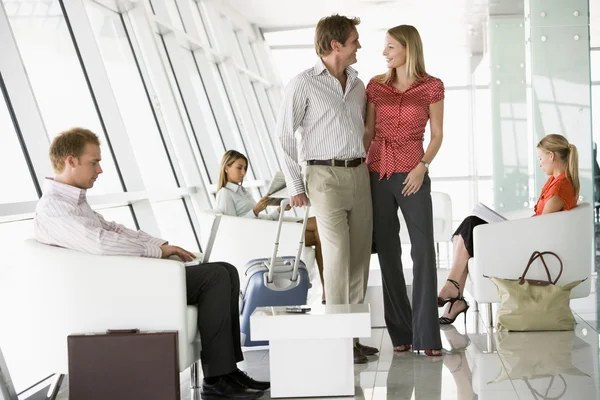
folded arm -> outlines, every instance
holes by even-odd
[[[59,216],[37,215],[35,223],[36,229],[36,237],[40,242],[98,255],[114,255],[137,256],[156,258],[161,258],[162,252],[159,244],[133,237],[129,234],[115,232],[96,225],[89,217],[74,215],[63,215]]]

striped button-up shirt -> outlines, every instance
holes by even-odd
[[[287,87],[278,118],[277,131],[284,157],[284,172],[290,196],[305,192],[300,163],[309,160],[327,160],[332,159],[347,160],[366,156],[363,143],[366,102],[365,86],[357,76],[357,71],[350,67],[346,67],[347,83],[344,91],[339,80],[330,74],[320,58],[315,66],[301,73],[291,80]],[[298,143],[295,136],[296,132],[299,136]]]
[[[160,246],[166,243],[164,239],[155,238],[142,231],[134,231],[114,222],[108,222],[98,213],[92,210],[86,199],[86,190],[58,182],[48,177],[44,183],[44,194],[37,204],[34,222],[34,230],[36,239],[41,243],[58,246],[83,252],[102,255],[115,255],[138,256],[159,258],[163,255]]]

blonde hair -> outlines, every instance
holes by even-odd
[[[546,152],[553,153],[557,155],[561,161],[565,164],[567,177],[571,182],[575,190],[575,195],[579,197],[580,185],[578,174],[578,151],[575,145],[571,144],[564,136],[557,134],[550,134],[546,136],[538,143],[537,147]]]
[[[55,173],[62,173],[65,167],[65,160],[68,156],[72,156],[75,158],[79,158],[84,152],[86,144],[91,144],[100,146],[100,142],[98,136],[88,129],[77,127],[63,132],[54,138],[50,146],[49,155]]]
[[[320,19],[316,27],[314,40],[315,50],[318,56],[321,57],[327,56],[332,50],[331,43],[334,40],[344,45],[350,34],[355,27],[360,24],[360,18],[350,18],[337,14],[336,14]]]
[[[248,161],[247,157],[243,154],[235,150],[228,150],[223,156],[221,161],[219,174],[217,192],[227,185],[228,182],[227,175],[225,171],[226,167],[230,167],[236,160],[243,159],[246,163],[246,170],[248,166]]]
[[[409,79],[417,81],[422,79],[426,73],[422,40],[418,31],[414,26],[408,25],[399,25],[388,30],[387,33],[401,44],[406,50],[406,72]],[[390,68],[387,73],[379,75],[373,78],[377,82],[383,84],[389,83],[395,72],[395,68]]]

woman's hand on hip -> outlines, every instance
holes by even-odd
[[[402,191],[402,196],[408,196],[417,193],[420,189],[423,183],[425,173],[427,172],[427,168],[425,167],[423,163],[419,163],[419,165],[410,171],[403,183],[404,187]]]

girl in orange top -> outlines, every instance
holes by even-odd
[[[543,138],[537,145],[538,158],[540,162],[540,166],[549,177],[534,208],[535,216],[571,209],[577,206],[580,186],[578,175],[578,155],[577,148],[561,135],[551,134]],[[467,266],[469,258],[473,257],[473,239],[472,235],[474,227],[487,222],[475,216],[470,216],[463,221],[454,234],[453,239],[454,251],[453,264],[446,283],[439,293],[438,298],[438,307],[450,303],[440,320],[440,324],[452,324],[461,313],[466,313],[469,306],[463,296],[463,292],[468,272]]]

